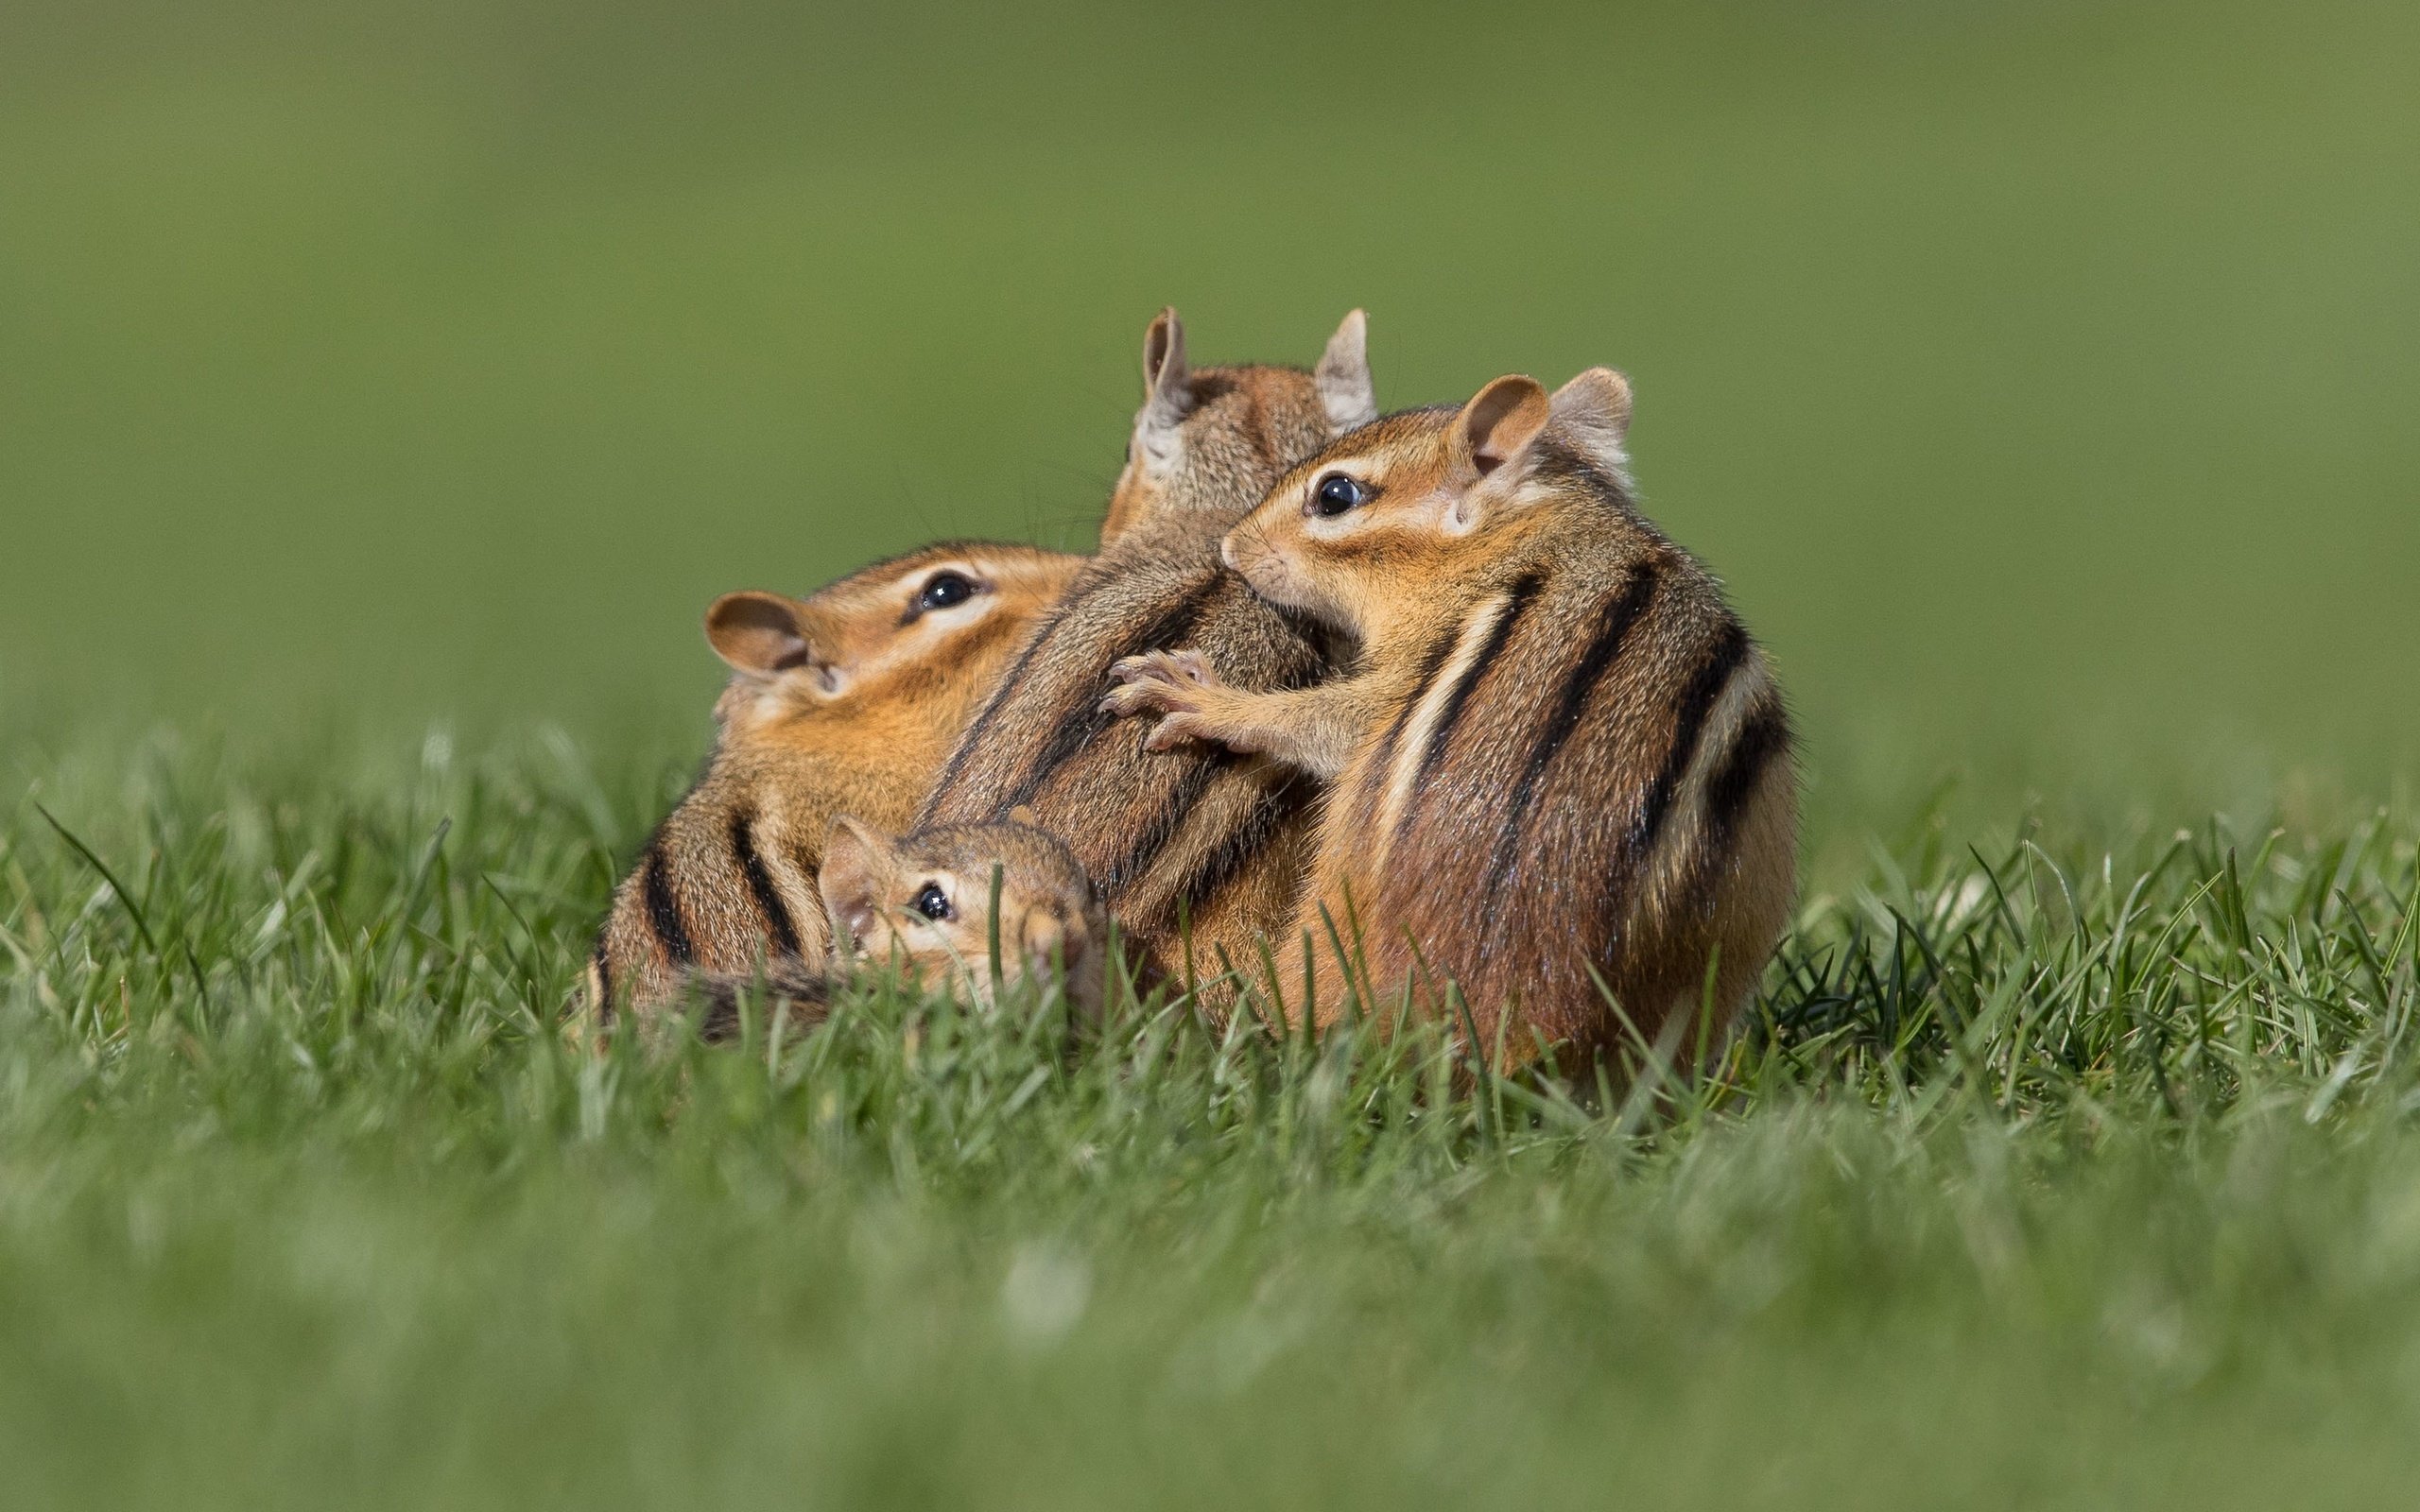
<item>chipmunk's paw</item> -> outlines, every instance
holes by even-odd
[[[1192,651],[1155,651],[1121,660],[1111,667],[1111,677],[1119,684],[1103,698],[1100,709],[1123,716],[1154,711],[1173,713],[1199,710],[1201,696],[1222,689],[1202,657]]]
[[[1113,665],[1111,675],[1116,680],[1130,683],[1144,680],[1191,684],[1201,687],[1219,686],[1218,677],[1201,655],[1191,648],[1168,651],[1153,651],[1124,659]]]
[[[1216,741],[1213,723],[1205,714],[1210,704],[1230,691],[1219,681],[1203,658],[1191,650],[1151,652],[1123,660],[1112,666],[1111,675],[1119,684],[1102,699],[1101,710],[1122,717],[1156,712],[1165,715],[1145,742],[1145,748],[1159,752],[1190,739]]]
[[[1226,744],[1225,738],[1205,715],[1191,712],[1170,713],[1159,721],[1144,743],[1144,749],[1150,751],[1167,751],[1191,739],[1213,744]]]
[[[1167,685],[1155,682],[1136,682],[1115,688],[1101,699],[1098,707],[1100,711],[1120,717],[1131,717],[1148,713],[1167,711],[1172,706],[1165,697],[1173,691]]]

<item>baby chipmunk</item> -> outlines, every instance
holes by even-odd
[[[952,541],[859,570],[802,601],[762,592],[725,594],[706,612],[706,639],[735,674],[717,704],[717,738],[702,776],[658,829],[616,894],[588,967],[586,1003],[603,1020],[622,1005],[645,1020],[680,1004],[695,980],[821,973],[831,936],[817,881],[827,833],[843,813],[878,826],[904,827],[952,745],[1038,619],[1070,582],[1084,558],[1016,545]]]
[[[1020,821],[937,828],[892,838],[845,816],[836,821],[825,842],[819,884],[821,905],[834,927],[829,959],[820,971],[797,961],[769,962],[754,972],[701,974],[693,984],[705,1007],[698,1031],[708,1041],[731,1040],[740,1032],[743,995],[757,990],[789,1027],[804,1031],[825,1021],[834,992],[860,967],[889,968],[921,990],[963,993],[979,1007],[994,1006],[994,989],[1030,982],[1062,989],[1081,1023],[1098,1024],[1110,961],[1111,927],[1087,877],[1059,840]],[[999,954],[996,980],[992,968],[995,919]]]
[[[1353,990],[1376,1012],[1412,993],[1437,1010],[1457,984],[1482,1044],[1527,1059],[1538,1035],[1582,1056],[1622,1042],[1608,989],[1639,1033],[1675,1049],[1693,1028],[1710,968],[1717,1033],[1752,990],[1786,920],[1794,892],[1796,781],[1788,712],[1770,667],[1707,572],[1636,512],[1623,446],[1633,402],[1626,379],[1596,368],[1551,395],[1528,377],[1499,378],[1465,404],[1398,413],[1358,429],[1290,470],[1224,541],[1224,558],[1266,599],[1328,622],[1359,644],[1348,675],[1309,688],[1254,692],[1230,687],[1215,664],[1184,651],[1124,661],[1105,705],[1119,713],[1165,713],[1150,742],[1167,749],[1201,741],[1286,763],[1333,781],[1295,930],[1312,942],[1316,1020],[1333,1021]]]
[[[921,986],[954,985],[983,1006],[992,1004],[991,954],[995,919],[1001,984],[1058,979],[1084,1021],[1098,1022],[1111,936],[1107,918],[1089,880],[1064,843],[1021,820],[926,828],[893,840],[845,816],[837,822],[826,844],[820,885],[823,903],[836,927],[837,955],[877,963],[891,961]]]
[[[1290,464],[1376,415],[1360,311],[1346,317],[1313,371],[1268,366],[1190,368],[1182,323],[1166,310],[1147,329],[1143,360],[1146,393],[1101,531],[1101,550],[1050,613],[948,759],[918,819],[924,825],[994,820],[1021,806],[1069,846],[1152,970],[1188,982],[1257,961],[1259,937],[1288,923],[1309,854],[1316,785],[1286,767],[1200,745],[1168,756],[1145,751],[1140,732],[1099,711],[1099,692],[1112,666],[1128,657],[1185,644],[1228,684],[1259,691],[1305,687],[1331,671],[1322,635],[1258,596],[1220,566],[1218,542]]]

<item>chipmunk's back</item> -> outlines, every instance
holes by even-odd
[[[1770,781],[1790,758],[1788,715],[1763,658],[1700,564],[1641,524],[1631,521],[1542,559],[1486,596],[1442,642],[1441,671],[1454,644],[1476,637],[1484,646],[1454,681],[1426,685],[1411,707],[1430,712],[1414,744],[1382,745],[1351,798],[1363,822],[1330,833],[1358,838],[1365,852],[1350,872],[1374,881],[1374,915],[1404,924],[1473,1005],[1526,1004],[1528,1021],[1552,1039],[1601,1041],[1605,1026],[1599,979],[1648,1033],[1698,989],[1710,952],[1721,954],[1715,1002],[1726,1016],[1771,951],[1769,925],[1787,909],[1795,840],[1789,782]]]

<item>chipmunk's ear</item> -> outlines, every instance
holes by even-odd
[[[846,950],[852,941],[860,950],[871,945],[879,919],[882,894],[897,869],[897,851],[891,842],[850,816],[837,817],[826,838],[817,883],[831,924],[835,949]]]
[[[1627,378],[1613,369],[1597,366],[1579,374],[1554,392],[1551,401],[1552,419],[1568,436],[1572,442],[1608,471],[1619,475],[1628,465],[1624,443],[1633,413],[1633,391]]]
[[[1135,438],[1141,455],[1150,465],[1163,465],[1174,457],[1177,428],[1194,406],[1183,324],[1173,308],[1166,308],[1152,320],[1146,333],[1143,354],[1145,399],[1136,420]]]
[[[1453,427],[1458,452],[1484,475],[1517,456],[1543,429],[1551,415],[1551,403],[1543,387],[1525,375],[1508,375],[1492,382],[1464,405]]]
[[[1317,389],[1334,434],[1340,435],[1376,420],[1378,413],[1366,351],[1367,325],[1365,312],[1357,308],[1348,314],[1331,337],[1314,372]]]
[[[1461,535],[1478,527],[1484,506],[1480,485],[1524,454],[1550,419],[1550,402],[1543,387],[1525,375],[1509,375],[1491,382],[1468,402],[1453,422],[1449,434],[1453,462],[1462,480],[1445,515],[1447,532]]]
[[[705,635],[716,653],[737,672],[767,679],[810,660],[811,647],[805,632],[804,606],[797,601],[766,592],[742,592],[723,595],[710,606],[704,620]]]

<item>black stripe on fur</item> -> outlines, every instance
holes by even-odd
[[[686,965],[695,959],[695,948],[668,882],[661,844],[651,846],[643,864],[642,890],[648,924],[672,964]]]
[[[1588,699],[1623,647],[1630,631],[1645,614],[1660,583],[1661,565],[1651,558],[1641,562],[1564,679],[1559,698],[1532,749],[1512,793],[1482,890],[1483,906],[1490,906],[1515,861],[1530,807],[1548,764],[1579,727]]]
[[[771,936],[777,955],[795,957],[802,954],[801,940],[794,919],[752,841],[752,814],[741,809],[731,816],[728,833],[732,850]]]
[[[1412,785],[1413,805],[1408,808],[1402,822],[1408,828],[1416,810],[1418,796],[1443,759],[1450,738],[1478,681],[1496,660],[1527,610],[1546,583],[1544,573],[1534,571],[1515,582],[1508,604],[1499,614],[1486,641],[1448,696],[1423,753]]]

